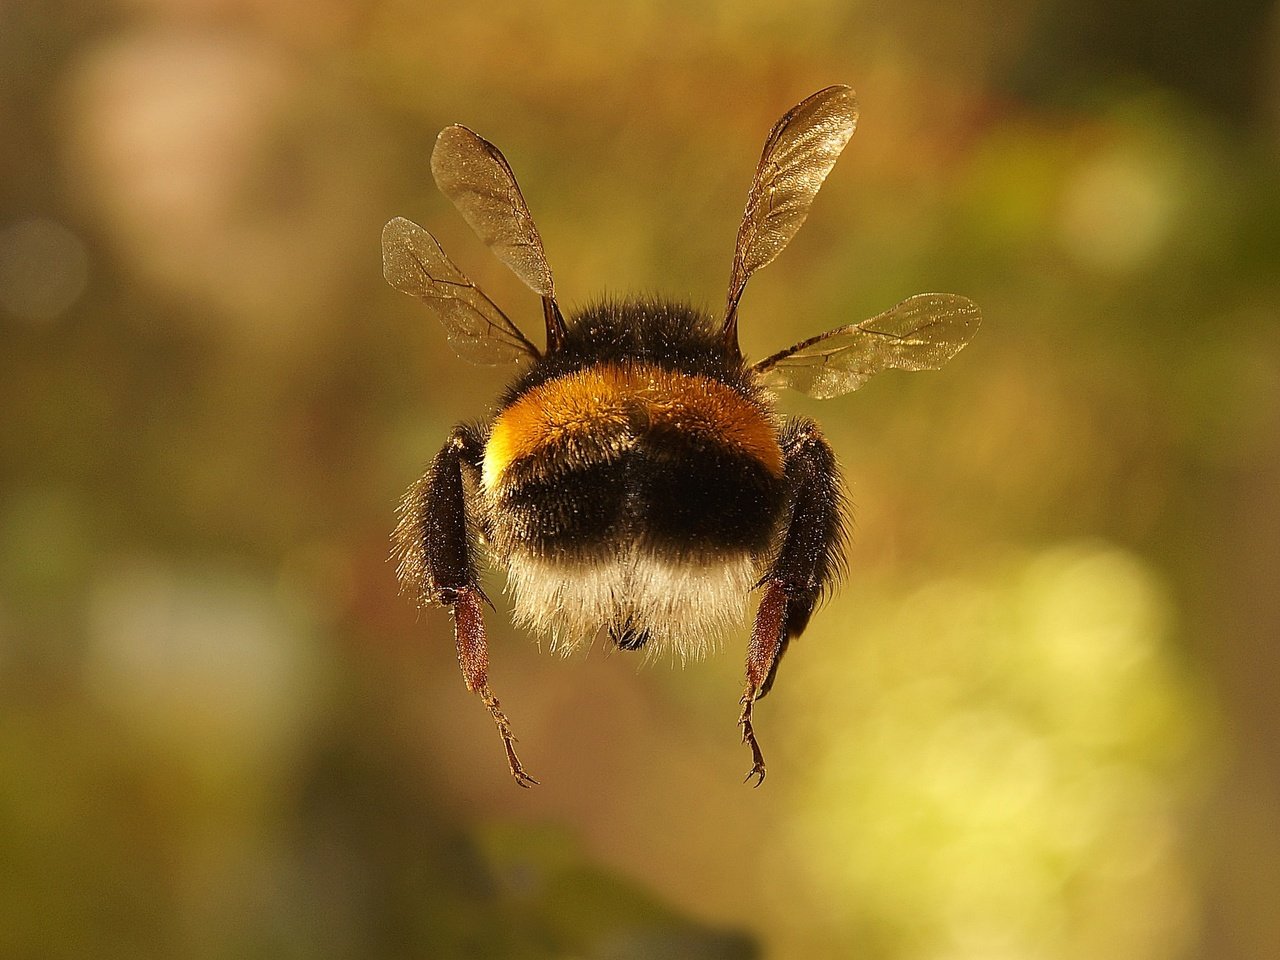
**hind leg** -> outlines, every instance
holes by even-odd
[[[447,605],[453,614],[458,659],[467,689],[479,695],[491,715],[501,737],[512,777],[522,788],[538,783],[525,772],[514,748],[515,736],[489,685],[487,642],[481,603],[485,598],[479,584],[476,566],[476,523],[469,515],[464,472],[477,476],[483,455],[483,443],[479,434],[468,426],[458,426],[434,459],[426,475],[409,490],[401,505],[401,518],[394,536],[400,560],[397,572],[403,586],[417,595],[421,602]]]
[[[843,560],[844,506],[839,469],[832,450],[813,420],[792,419],[783,430],[784,474],[788,491],[788,514],[781,547],[762,583],[764,593],[758,609],[746,659],[746,681],[739,721],[744,741],[752,750],[753,766],[745,780],[756,779],[756,787],[763,782],[767,770],[753,726],[753,705],[770,690],[780,661],[791,639],[803,632],[820,597],[837,579]]]

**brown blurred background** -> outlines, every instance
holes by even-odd
[[[19,0],[0,6],[0,952],[5,958],[875,958],[879,960],[1259,958],[1280,956],[1280,323],[1280,9],[1272,2],[993,0],[983,3],[424,3],[408,0]],[[399,598],[387,552],[394,504],[456,421],[485,415],[505,375],[458,361],[425,310],[382,283],[378,231],[396,214],[428,224],[460,264],[527,329],[538,327],[537,301],[479,244],[431,184],[427,159],[437,129],[463,121],[500,145],[517,170],[569,306],[608,291],[664,292],[719,308],[741,206],[766,129],[787,106],[834,81],[859,90],[863,122],[794,244],[753,282],[742,308],[744,348],[755,357],[927,290],[959,291],[983,305],[986,323],[972,346],[940,374],[885,374],[855,396],[820,404],[787,396],[785,410],[819,417],[843,460],[858,519],[847,584],[793,649],[756,717],[772,775],[760,791],[739,784],[749,762],[734,725],[744,642],[684,670],[602,650],[565,662],[507,626],[500,578],[490,577],[493,678],[541,788],[514,788],[486,711],[462,688],[446,617]]]

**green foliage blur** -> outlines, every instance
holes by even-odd
[[[3,958],[867,958],[871,960],[1255,960],[1280,953],[1280,202],[1280,7],[1262,2],[991,0],[976,5],[723,2],[425,4],[409,0],[50,0],[0,6],[0,932]],[[398,597],[387,548],[395,503],[456,422],[486,416],[505,374],[463,364],[420,306],[382,283],[378,233],[397,214],[428,225],[463,268],[528,331],[540,327],[536,301],[481,245],[431,183],[427,157],[440,127],[464,121],[504,149],[538,220],[566,307],[619,291],[663,293],[719,309],[744,196],[768,126],[802,96],[836,81],[858,89],[863,119],[794,244],[752,283],[740,310],[744,349],[755,358],[928,289],[964,293],[985,310],[975,342],[939,374],[884,374],[852,397],[821,403],[786,396],[783,410],[819,418],[842,459],[857,519],[846,582],[792,649],[756,719],[771,775],[759,791],[740,785],[750,761],[735,728],[744,641],[686,669],[603,650],[563,661],[508,626],[501,578],[489,576],[492,677],[540,788],[513,786],[489,717],[459,678],[448,617]]]

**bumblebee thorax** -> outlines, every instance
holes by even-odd
[[[580,467],[614,461],[646,440],[660,444],[667,438],[683,449],[700,446],[724,449],[756,461],[775,477],[782,475],[782,453],[773,416],[759,399],[748,397],[715,378],[665,368],[651,363],[625,361],[595,364],[543,382],[521,394],[495,418],[485,450],[482,479],[486,492],[496,492],[506,471],[518,462],[538,458]]]

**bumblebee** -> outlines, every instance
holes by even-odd
[[[431,233],[401,217],[387,223],[382,238],[385,277],[394,288],[421,299],[442,323],[457,354],[479,364],[516,363],[519,370],[488,422],[459,425],[402,501],[393,540],[400,582],[420,602],[450,608],[464,684],[480,696],[495,721],[516,784],[535,785],[516,754],[512,727],[490,687],[480,571],[482,556],[505,571],[515,620],[566,654],[604,632],[619,649],[700,658],[744,618],[750,595],[759,592],[737,725],[754,763],[745,780],[763,783],[767,767],[753,728],[753,705],[771,689],[781,658],[842,572],[847,510],[836,456],[815,421],[776,414],[773,390],[787,387],[820,399],[844,395],[883,369],[936,370],[967,344],[980,325],[979,310],[965,297],[947,294],[915,295],[872,319],[834,329],[750,364],[738,349],[738,307],[749,278],[779,255],[801,226],[817,193],[855,129],[859,109],[852,89],[832,85],[785,112],[766,138],[737,236],[725,308],[720,318],[678,301],[644,298],[604,299],[567,316],[561,310],[541,239],[509,164],[497,148],[461,124],[441,131],[430,161],[436,183],[493,253],[541,298],[546,344],[541,350],[450,260]]]

